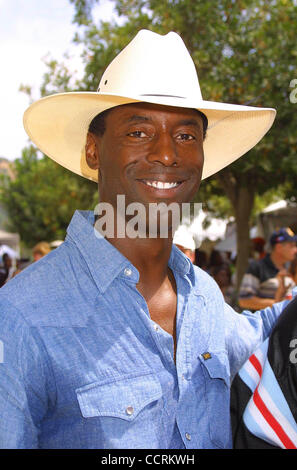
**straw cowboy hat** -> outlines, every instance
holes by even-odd
[[[63,166],[80,175],[94,181],[98,181],[98,172],[88,167],[85,156],[85,143],[89,124],[96,115],[115,106],[136,102],[145,102],[178,107],[194,108],[201,111],[207,116],[209,125],[204,145],[205,160],[202,178],[210,176],[231,163],[255,146],[270,128],[274,120],[276,112],[273,108],[261,108],[239,105],[212,102],[203,100],[194,63],[183,41],[177,33],[171,32],[163,36],[147,30],[141,30],[127,46],[112,61],[102,76],[97,92],[75,92],[55,94],[41,99],[31,105],[24,113],[24,127],[30,138],[42,152]]]

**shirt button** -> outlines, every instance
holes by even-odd
[[[126,414],[128,415],[132,415],[134,412],[134,408],[132,406],[128,406],[126,409]]]
[[[157,331],[159,330],[159,326],[155,324],[153,325],[155,326],[153,326],[156,332]]]
[[[191,435],[188,433],[185,434],[186,439],[190,441],[191,439]]]
[[[125,268],[124,273],[126,276],[131,276],[132,272],[133,271],[129,268]]]

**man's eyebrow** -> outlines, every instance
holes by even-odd
[[[190,118],[188,119],[184,119],[178,122],[180,123],[177,124],[181,125],[188,126],[195,126],[201,129],[201,124],[198,120]]]
[[[128,123],[133,122],[151,121],[153,120],[149,117],[140,115],[133,115],[129,117],[127,121]]]
[[[186,118],[179,121],[178,121],[177,125],[188,126],[192,126],[196,127],[201,130],[203,129],[202,123],[197,119],[193,118]],[[131,115],[127,120],[128,123],[139,122],[151,122],[152,118],[148,116],[142,115]]]

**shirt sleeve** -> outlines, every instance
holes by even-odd
[[[226,345],[230,363],[231,381],[238,371],[259,346],[270,334],[280,314],[289,302],[289,300],[284,301],[253,313],[245,310],[241,314],[234,311],[229,305],[225,303],[224,310],[225,314],[226,336]]]
[[[50,372],[46,366],[46,362],[42,356],[42,346],[34,337],[32,330],[22,318],[21,314],[6,301],[0,300],[0,310],[1,314],[0,331],[1,358],[0,363],[0,448],[5,449],[12,448],[16,449],[21,448],[27,449],[38,448],[38,439],[40,424],[48,409],[47,389],[49,388],[49,382]]]

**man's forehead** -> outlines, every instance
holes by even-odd
[[[285,248],[296,246],[296,243],[297,242],[288,240],[280,243],[279,244]]]
[[[153,117],[159,117],[157,116],[167,115],[171,117],[182,120],[186,118],[192,120],[193,124],[197,123],[199,126],[203,118],[199,115],[199,111],[191,108],[175,107],[169,106],[150,103],[140,102],[136,103],[131,103],[114,107],[110,109],[108,116],[111,116],[130,121],[133,119],[138,120],[141,118],[148,120],[152,120]]]

